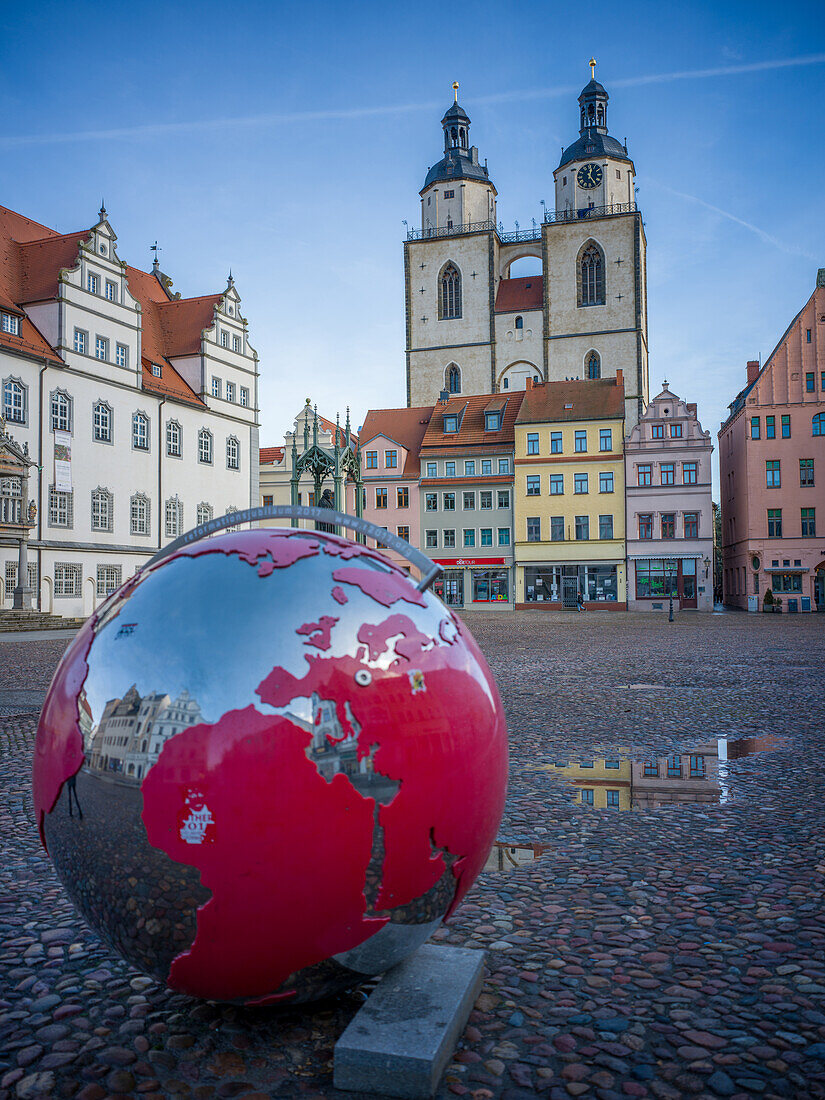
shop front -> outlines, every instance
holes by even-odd
[[[433,559],[438,564],[444,567],[444,573],[433,583],[433,590],[448,606],[481,609],[512,609],[512,565],[504,558],[460,558],[456,559]]]
[[[709,587],[705,582],[705,568],[700,557],[639,558],[631,559],[628,579],[629,605],[636,610],[662,610],[663,601],[669,601],[671,594],[680,609],[697,609],[699,597],[708,595]]]
[[[619,563],[554,563],[532,565],[523,567],[523,606],[533,607],[543,605],[552,609],[562,609],[573,610],[577,607],[580,594],[586,606],[592,606],[597,609],[614,610],[624,608],[623,594],[620,590],[621,579]]]

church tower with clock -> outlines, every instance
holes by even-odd
[[[470,119],[458,102],[458,86],[454,84],[455,100],[443,118],[444,156],[427,174],[421,194],[421,229],[409,229],[405,249],[407,400],[409,405],[433,404],[444,390],[453,395],[523,390],[527,382],[614,377],[620,368],[625,379],[626,431],[636,425],[648,400],[648,367],[645,232],[635,200],[635,168],[626,147],[608,133],[608,92],[595,78],[595,61],[591,61],[591,79],[579,96],[579,137],[564,150],[555,173],[555,203],[532,228],[507,231],[496,220],[496,189],[469,138]],[[541,273],[511,278],[510,266],[526,257],[534,257]]]

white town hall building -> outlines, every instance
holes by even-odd
[[[232,277],[222,292],[182,299],[156,264],[150,274],[132,267],[118,257],[115,236],[103,208],[94,227],[64,235],[0,206],[0,379],[5,430],[32,458],[28,496],[38,506],[27,549],[33,606],[65,616],[84,616],[163,545],[199,522],[258,503],[258,357],[251,344]],[[0,607],[9,607],[17,581],[18,546],[0,542]],[[4,479],[0,495],[14,493],[13,479]]]

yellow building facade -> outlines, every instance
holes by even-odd
[[[580,598],[585,609],[626,610],[626,556],[624,454],[624,387],[621,369],[615,378],[529,384],[515,426],[514,533],[517,608],[575,609]]]

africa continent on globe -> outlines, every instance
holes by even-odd
[[[467,629],[442,603],[380,554],[333,535],[278,527],[218,535],[179,550],[128,581],[80,630],[56,671],[41,717],[35,750],[34,793],[39,833],[69,894],[92,927],[132,964],[178,991],[202,998],[262,1004],[304,1001],[328,995],[385,970],[418,948],[458,904],[483,866],[503,812],[507,767],[506,731],[499,695],[486,663]]]

